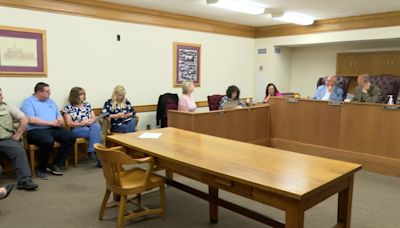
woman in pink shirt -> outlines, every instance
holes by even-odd
[[[280,94],[276,87],[273,83],[269,83],[266,88],[266,95],[264,99],[264,103],[268,103],[270,98],[270,97],[275,96],[282,96],[281,92]]]
[[[192,112],[193,112],[196,110],[197,106],[193,98],[192,94],[194,90],[194,83],[191,81],[185,81],[183,82],[182,83],[182,94],[179,99],[178,108],[179,111]]]

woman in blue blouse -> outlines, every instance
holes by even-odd
[[[71,128],[71,133],[74,137],[79,138],[85,138],[89,140],[88,153],[89,159],[93,161],[97,161],[97,165],[101,167],[101,165],[95,154],[95,150],[93,146],[96,143],[102,143],[101,134],[101,128],[100,124],[96,121],[96,117],[94,112],[90,104],[86,102],[86,98],[85,89],[78,87],[73,87],[70,92],[69,96],[69,100],[70,104],[65,106],[63,115],[67,125]]]
[[[111,125],[110,132],[121,133],[136,132],[136,120],[135,115],[136,113],[130,102],[125,97],[126,93],[125,88],[119,85],[114,88],[111,99],[107,100],[104,105],[102,112],[103,112],[104,116],[108,116],[111,120]]]
[[[233,85],[231,86],[229,86],[226,92],[226,96],[225,96],[221,99],[219,108],[220,110],[228,108],[225,105],[229,103],[230,105],[234,104],[236,106],[231,108],[241,108],[246,107],[245,103],[243,103],[240,99],[240,91],[238,87]]]

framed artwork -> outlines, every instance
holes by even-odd
[[[46,32],[43,30],[20,28],[4,26],[0,26],[0,76],[47,76],[46,44]]]
[[[200,86],[201,52],[201,45],[199,44],[182,43],[178,42],[174,42],[173,45],[173,87],[177,87],[181,86],[182,82],[186,80],[193,81],[195,86]]]

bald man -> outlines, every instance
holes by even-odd
[[[358,75],[357,81],[358,85],[355,90],[354,96],[352,101],[363,102],[374,103],[378,103],[380,102],[380,98],[381,92],[379,87],[375,85],[372,84],[368,75],[367,74],[363,74],[359,76]]]
[[[340,101],[343,101],[343,90],[337,86],[336,87],[337,79],[335,76],[328,76],[325,81],[325,85],[322,85],[317,88],[317,91],[313,99],[320,100]]]

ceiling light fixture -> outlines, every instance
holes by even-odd
[[[314,18],[304,15],[296,13],[290,12],[279,12],[275,13],[270,13],[271,18],[273,18],[273,19],[286,22],[291,23],[302,25],[310,25],[314,23]]]
[[[265,8],[263,5],[247,0],[206,0],[207,5],[234,11],[250,14],[262,14],[265,12]]]

